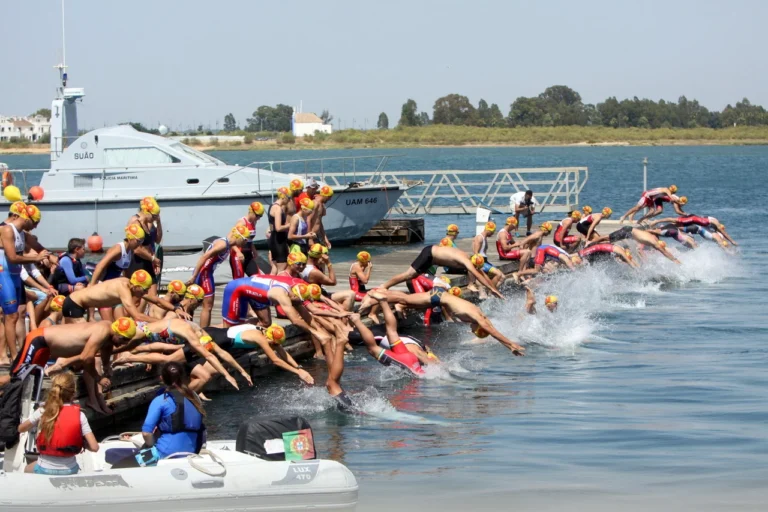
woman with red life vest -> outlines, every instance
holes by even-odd
[[[47,475],[74,475],[80,470],[75,457],[85,448],[93,452],[98,451],[99,446],[84,413],[76,403],[72,403],[76,398],[76,382],[74,374],[67,371],[54,376],[51,380],[51,388],[46,399],[44,408],[39,408],[17,428],[20,433],[28,432],[37,426],[38,433],[36,443],[39,454],[39,459],[25,468],[25,472]]]
[[[556,246],[570,252],[576,249],[581,241],[580,237],[576,235],[569,235],[569,232],[574,222],[580,221],[582,217],[581,212],[574,210],[566,218],[561,221],[555,231],[553,239]]]
[[[264,206],[259,202],[252,202],[249,206],[247,215],[238,220],[236,226],[240,225],[245,227],[249,230],[250,235],[242,251],[237,247],[230,251],[230,264],[232,272],[232,278],[237,279],[245,276],[258,275],[264,274],[260,270],[257,263],[257,252],[254,245],[254,241],[256,233],[256,223],[261,219],[265,212]]]
[[[226,238],[222,237],[213,242],[206,252],[202,254],[197,263],[191,278],[187,281],[186,285],[196,284],[202,287],[205,293],[200,324],[202,328],[210,325],[211,312],[214,304],[215,290],[214,271],[218,265],[229,258],[230,251],[233,246],[241,248],[247,243],[251,233],[245,226],[235,225]]]

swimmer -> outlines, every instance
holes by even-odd
[[[582,214],[577,210],[573,210],[566,218],[561,221],[555,231],[553,238],[553,244],[569,252],[575,250],[578,246],[581,240],[579,236],[575,235],[569,235],[569,232],[574,222],[581,220]]]
[[[231,247],[230,254],[230,263],[233,279],[259,274],[261,274],[258,264],[258,253],[255,247],[254,242],[256,234],[256,225],[263,216],[265,212],[264,206],[259,202],[252,202],[249,206],[247,214],[236,222],[236,226],[241,225],[248,229],[250,234],[242,250],[236,246]]]
[[[552,223],[548,222],[544,222],[540,225],[538,230],[530,234],[518,242],[520,246],[527,248],[532,252],[543,242],[543,237],[551,233],[553,228]]]
[[[450,247],[456,247],[455,242],[457,238],[460,231],[458,225],[454,224],[449,224],[446,229],[446,234],[445,238],[451,241]]]
[[[671,225],[661,225],[656,229],[647,229],[647,231],[661,238],[673,238],[681,244],[690,249],[695,249],[697,245],[693,238],[683,231]]]
[[[210,320],[215,298],[215,288],[214,273],[218,265],[229,258],[231,247],[243,248],[247,243],[252,233],[245,226],[237,225],[230,230],[227,237],[220,238],[213,242],[208,249],[200,257],[197,262],[191,278],[187,281],[186,285],[196,284],[202,287],[205,293],[201,315],[200,325],[204,328],[210,325]]]
[[[304,269],[300,272],[300,277],[310,284],[317,284],[321,286],[337,286],[337,278],[330,257],[328,249],[320,244],[313,244],[308,251],[308,256]],[[330,294],[330,298],[340,304],[342,304],[347,311],[352,311],[355,302],[356,292],[352,290],[341,290]],[[326,269],[329,274],[324,274]]]
[[[290,252],[299,251],[307,255],[310,244],[314,243],[317,234],[309,229],[309,215],[313,212],[315,205],[313,200],[306,197],[301,200],[300,205],[299,213],[293,216],[289,224],[288,237],[289,244],[293,244]]]
[[[152,284],[152,279],[146,271],[138,270],[129,278],[122,277],[103,282],[74,292],[67,297],[63,305],[62,312],[65,324],[85,322],[86,312],[91,308],[112,308],[121,306],[130,317],[137,321],[154,321],[155,319],[141,312],[137,306],[136,301],[143,298],[153,304],[158,305],[171,312],[175,309],[173,305],[163,299],[146,295]]]
[[[679,231],[688,235],[697,235],[697,234],[706,240],[716,243],[719,247],[728,252],[729,242],[719,233],[695,224],[679,228]],[[664,223],[658,227],[665,226]],[[668,229],[678,229],[676,228],[665,228]]]
[[[187,290],[185,283],[179,280],[171,280],[167,286],[167,291],[165,295],[161,295],[160,298],[165,300],[174,306],[174,312],[170,312],[163,308],[152,304],[148,304],[145,313],[150,316],[156,319],[162,319],[169,315],[178,316],[177,312],[187,319],[191,320],[191,316],[186,313],[181,305]]]
[[[411,353],[418,358],[419,362],[423,365],[434,364],[439,364],[440,360],[424,342],[412,336],[404,335],[400,335],[400,340]],[[374,325],[369,328],[374,335],[375,343],[382,349],[389,350],[391,347],[384,325]],[[360,332],[356,329],[350,333],[350,343],[357,345],[364,345],[365,341]],[[376,358],[376,354],[372,354]]]
[[[287,220],[288,216],[287,209],[292,203],[290,197],[291,191],[285,187],[280,187],[277,191],[276,198],[278,199],[269,207],[268,218],[269,225],[266,235],[270,260],[275,267],[274,273],[284,270],[286,266],[286,260],[289,252],[287,235],[290,226]]]
[[[527,267],[531,254],[531,250],[523,248],[519,242],[512,243],[511,229],[517,229],[518,221],[515,217],[510,216],[507,219],[504,227],[500,230],[496,240],[497,251],[500,259],[505,260],[518,260],[519,264],[518,268],[522,269]]]
[[[612,209],[608,207],[604,207],[601,212],[602,213],[588,215],[579,220],[576,226],[578,232],[583,234],[588,243],[600,237],[596,230],[596,228],[603,219],[609,218],[612,214]]]
[[[7,384],[11,377],[16,376],[31,365],[44,367],[51,358],[55,359],[62,358],[61,362],[49,368],[48,373],[54,373],[76,365],[82,366],[84,379],[88,393],[86,405],[99,413],[110,414],[111,410],[96,386],[96,382],[106,391],[111,385],[111,369],[109,362],[114,347],[120,347],[128,342],[136,333],[136,324],[132,319],[123,317],[111,323],[107,321],[90,322],[82,324],[45,326],[32,331],[26,336],[23,347],[15,359],[9,376],[0,377],[0,385]],[[103,365],[103,376],[98,374],[95,363],[97,354],[100,354]]]
[[[541,245],[536,250],[536,255],[534,259],[534,268],[532,268],[521,270],[517,273],[519,277],[538,274],[544,270],[543,267],[547,262],[561,263],[573,271],[574,267],[570,255],[564,250],[553,245]]]
[[[680,227],[686,227],[694,225],[710,229],[720,234],[728,240],[732,245],[739,246],[728,234],[725,229],[725,225],[720,222],[717,218],[709,216],[705,217],[690,215],[691,216],[672,218],[667,218],[661,219],[653,223],[652,226],[662,223],[674,223],[675,226]]]
[[[37,324],[37,328],[42,328],[60,324],[63,319],[61,311],[66,297],[62,295],[58,295],[49,301],[46,309],[48,314],[41,319]]]
[[[372,259],[370,253],[366,251],[362,251],[357,254],[357,261],[351,265],[349,276],[350,289],[355,292],[355,301],[358,302],[362,301],[367,291],[366,287],[369,283],[373,267]],[[371,311],[368,316],[374,324],[379,324],[378,313],[378,308],[376,305]]]
[[[310,226],[310,230],[316,233],[316,240],[328,249],[331,249],[332,245],[326,234],[323,219],[327,213],[327,202],[333,197],[334,191],[329,185],[324,185],[318,189],[315,187],[317,191],[313,197],[309,196],[315,203],[315,208],[309,218]],[[308,183],[307,189],[308,193],[311,189],[312,182],[319,187],[319,184],[312,178]]]
[[[205,331],[213,340],[219,348],[227,351],[234,350],[252,350],[260,348],[270,361],[277,367],[294,374],[302,381],[309,385],[314,385],[314,378],[297,363],[294,358],[282,347],[286,340],[285,330],[279,324],[272,324],[267,329],[262,329],[256,326],[246,324],[244,325],[225,328],[207,327]]]
[[[653,248],[675,263],[680,264],[680,261],[666,248],[666,244],[662,244],[657,236],[647,231],[640,228],[634,228],[629,226],[625,226],[611,233],[607,236],[601,237],[593,241],[590,245],[604,243],[605,241],[614,244],[622,240],[633,239],[638,243]]]
[[[470,257],[470,261],[474,264],[476,268],[485,274],[491,281],[493,284],[497,289],[504,277],[504,273],[490,263],[480,254],[475,254]]]
[[[637,204],[620,217],[619,222],[623,223],[628,217],[630,222],[634,222],[634,215],[643,208],[649,209],[649,213],[653,213],[658,208],[663,208],[659,205],[657,208],[656,199],[665,196],[673,196],[677,191],[677,185],[672,185],[669,187],[664,187],[647,190],[642,193],[640,199]]]
[[[491,292],[499,298],[504,298],[489,279],[473,265],[466,253],[458,249],[450,247],[432,246],[425,246],[420,254],[413,262],[408,270],[392,278],[384,284],[381,288],[387,289],[397,284],[404,282],[428,271],[434,265],[442,265],[450,267],[463,267]]]
[[[536,299],[533,290],[529,286],[525,286],[526,294],[526,300],[525,309],[528,314],[535,315],[536,313]],[[552,313],[556,312],[558,305],[558,297],[554,295],[548,295],[545,299],[545,307]]]
[[[485,225],[483,231],[474,237],[473,242],[473,253],[481,255],[484,259],[488,259],[487,253],[488,243],[488,238],[496,232],[496,223],[488,221]]]
[[[577,264],[600,261],[601,260],[610,259],[623,262],[637,269],[639,266],[633,259],[630,250],[610,243],[600,243],[598,244],[593,244],[578,252],[578,256],[580,259]]]
[[[490,335],[518,356],[524,355],[524,348],[505,337],[502,333],[495,328],[491,322],[477,306],[463,299],[459,296],[461,292],[457,287],[458,295],[454,295],[453,288],[447,292],[441,289],[434,289],[429,293],[408,294],[393,290],[379,289],[374,292],[369,292],[369,296],[375,301],[384,298],[390,303],[400,304],[406,307],[421,310],[440,304],[454,319],[465,323],[469,323],[475,335],[481,338]],[[366,301],[361,304],[362,310]]]

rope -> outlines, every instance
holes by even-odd
[[[197,470],[210,476],[218,477],[222,477],[226,476],[227,471],[222,459],[207,449],[202,449],[199,454],[188,455],[188,460],[190,465]],[[197,459],[203,459],[203,455],[209,455],[212,461],[221,466],[222,470],[216,473],[209,470],[204,466],[198,464]]]

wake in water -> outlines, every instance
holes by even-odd
[[[534,290],[538,299],[538,314],[530,315],[524,311],[525,293],[515,293],[505,301],[489,301],[484,309],[495,325],[506,334],[525,343],[568,352],[585,343],[598,342],[601,338],[596,334],[610,327],[602,317],[618,309],[645,309],[649,300],[665,292],[667,288],[679,288],[694,283],[714,284],[744,274],[740,259],[726,254],[713,244],[706,243],[694,251],[679,251],[677,255],[682,264],[678,265],[655,252],[645,258],[640,269],[633,269],[608,262],[593,265],[570,272],[560,272],[541,279]],[[558,296],[558,310],[552,314],[542,306],[543,297],[550,294]]]

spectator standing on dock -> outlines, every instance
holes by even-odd
[[[135,223],[140,224],[145,234],[141,246],[134,251],[132,264],[128,268],[127,273],[132,275],[135,271],[140,269],[146,271],[152,279],[153,284],[146,295],[153,297],[157,297],[157,277],[161,271],[162,261],[155,256],[158,244],[162,241],[163,233],[160,215],[160,206],[153,197],[146,197],[141,200],[139,213],[132,216],[129,220],[127,227]]]
[[[245,227],[249,230],[250,234],[246,243],[242,250],[236,247],[232,248],[230,252],[230,264],[232,272],[232,278],[237,279],[246,276],[261,274],[257,261],[258,254],[255,247],[254,242],[256,234],[256,224],[263,216],[265,212],[263,205],[259,202],[252,202],[249,206],[247,215],[237,221],[236,226],[240,225]]]
[[[514,216],[517,220],[519,226],[519,220],[520,214],[526,218],[527,228],[526,236],[531,234],[532,225],[533,221],[533,217],[536,213],[535,209],[539,204],[537,200],[533,197],[533,193],[530,189],[524,192],[517,192],[510,197],[510,210],[514,212]],[[517,237],[517,226],[515,232]]]
[[[72,372],[64,372],[51,378],[51,387],[45,402],[45,406],[34,411],[29,418],[18,427],[19,433],[27,432],[38,426],[36,444],[40,458],[25,468],[24,472],[48,475],[70,475],[78,473],[80,469],[75,456],[84,448],[94,452],[98,451],[99,445],[84,414],[77,403],[73,403],[76,399],[76,379]]]
[[[276,193],[277,200],[269,207],[268,218],[269,225],[266,236],[268,243],[268,247],[271,258],[271,262],[275,267],[277,272],[284,271],[287,265],[288,247],[288,233],[290,226],[288,222],[288,207],[293,204],[291,198],[291,193],[289,189],[285,187],[280,187]]]
[[[51,284],[57,291],[61,295],[65,296],[76,290],[83,289],[88,283],[88,278],[85,272],[81,259],[85,253],[85,240],[81,238],[73,238],[69,240],[67,254],[60,257],[58,266],[52,275]]]

